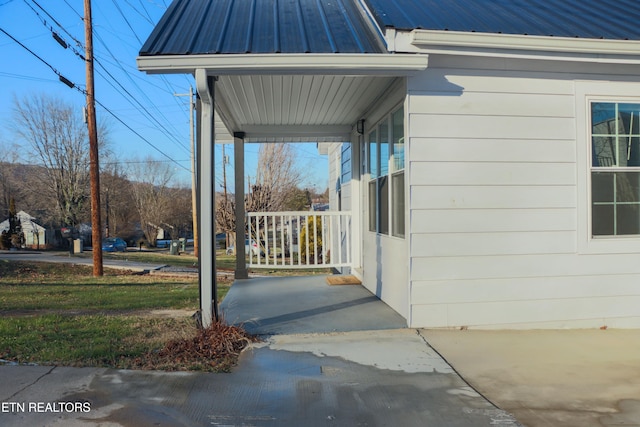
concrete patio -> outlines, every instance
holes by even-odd
[[[406,320],[361,285],[328,285],[324,275],[297,277],[260,277],[236,281],[222,302],[220,308],[225,320],[232,324],[242,324],[250,333],[264,335],[339,332],[398,329],[407,327]]]

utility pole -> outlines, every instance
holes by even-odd
[[[194,245],[194,256],[198,258],[199,252],[199,244],[197,223],[198,225],[197,216],[197,199],[196,170],[195,148],[194,127],[194,108],[195,104],[193,98],[193,88],[190,86],[188,94],[174,94],[174,96],[189,96],[190,114],[189,113],[190,123],[191,161],[192,200],[192,222]]]
[[[90,152],[90,173],[92,240],[93,268],[93,276],[103,276],[102,235],[100,197],[99,166],[98,140],[97,133],[94,84],[93,49],[92,18],[91,9],[91,0],[84,0],[85,47],[86,73],[87,124],[88,129]]]

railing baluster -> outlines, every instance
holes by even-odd
[[[342,263],[342,235],[343,237],[342,230],[342,216],[341,216],[339,217],[338,218],[337,231],[338,237],[337,254],[338,256],[337,261],[338,263]]]

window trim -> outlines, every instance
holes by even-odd
[[[591,178],[592,152],[590,107],[592,102],[640,103],[640,96],[629,96],[630,93],[640,93],[640,82],[620,82],[576,81],[575,86],[576,126],[576,158],[577,174],[575,207],[577,219],[577,241],[576,251],[580,254],[603,254],[640,253],[640,235],[598,236],[592,236],[592,213]]]
[[[371,184],[375,184],[376,188],[375,213],[369,212],[367,228],[369,232],[384,236],[405,240],[406,233],[406,181],[401,195],[404,203],[405,209],[396,213],[403,216],[403,233],[395,232],[395,201],[399,199],[393,189],[394,177],[405,174],[406,166],[406,158],[402,169],[395,169],[393,116],[402,110],[403,122],[403,136],[399,139],[406,141],[406,115],[404,103],[399,103],[374,124],[366,134],[366,147],[367,155],[365,161],[366,165],[363,164],[363,170],[366,170],[368,176],[366,180],[368,199],[368,207],[371,211]],[[380,195],[381,187],[386,188],[386,215],[382,215],[380,210],[382,206],[380,204],[383,199]],[[386,167],[382,168],[381,143],[383,139],[387,145]],[[371,164],[372,135],[375,135],[375,145],[376,153],[375,157],[376,165]],[[383,137],[380,132],[386,125],[387,135]],[[372,178],[371,170],[376,170],[376,176]],[[386,218],[386,226],[382,226],[381,220]],[[375,230],[372,226],[372,221],[376,221]],[[383,176],[383,170],[386,171]]]

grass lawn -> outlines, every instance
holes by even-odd
[[[137,367],[171,369],[203,369],[213,371],[226,371],[236,360],[226,355],[205,363],[201,361],[192,362],[184,358],[174,363],[154,360],[166,344],[192,341],[199,333],[190,315],[197,310],[199,294],[196,277],[166,277],[150,275],[139,275],[129,272],[105,268],[104,277],[93,277],[91,266],[51,263],[28,263],[16,261],[0,261],[0,359],[21,363],[33,363],[72,366],[101,366],[123,368]],[[230,281],[218,280],[221,299],[231,285]]]

